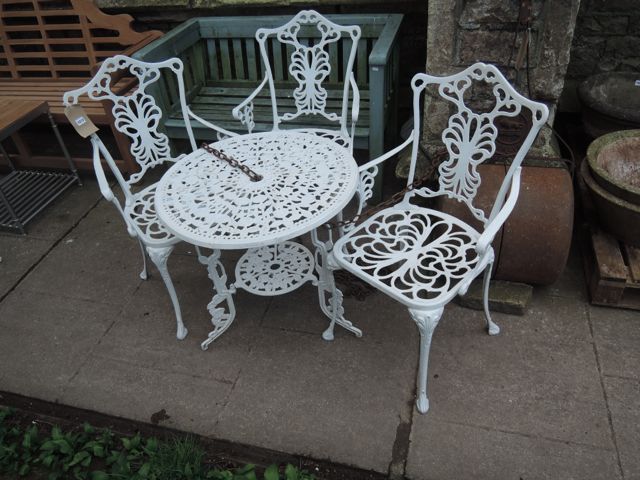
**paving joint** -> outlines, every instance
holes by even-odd
[[[20,284],[42,261],[45,258],[50,254],[53,249],[57,247],[64,238],[79,225],[79,223],[87,217],[98,205],[102,201],[102,197],[99,197],[94,203],[82,216],[65,231],[61,234],[59,238],[53,242],[51,246],[29,267],[7,291],[2,295],[0,295],[0,303],[2,303]]]
[[[596,343],[590,309],[587,307],[587,317],[596,363],[601,388],[605,402],[605,406],[611,438],[616,454],[616,464],[620,478],[624,480],[625,478],[624,470],[622,467],[621,457],[613,424],[613,420],[608,397],[604,382],[601,361]]]

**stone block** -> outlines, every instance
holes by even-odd
[[[466,28],[473,28],[481,24],[491,24],[502,25],[510,23],[516,23],[519,15],[519,3],[514,1],[492,0],[470,0],[465,2],[460,17],[459,24]],[[534,0],[532,3],[532,17],[534,20],[539,17],[543,4],[543,0]]]
[[[461,30],[457,39],[458,56],[457,63],[460,65],[469,65],[475,62],[480,61],[505,65],[511,56],[514,33],[506,31],[472,30]],[[517,46],[513,54],[514,59],[517,52]]]
[[[504,281],[492,281],[490,286],[489,295],[489,301],[490,311],[495,311],[519,315],[524,315],[528,305],[531,300],[533,291],[533,287],[529,285],[521,283]],[[465,307],[477,310],[483,310],[483,299],[482,276],[474,281],[465,295],[457,297],[458,303]]]
[[[601,12],[614,13],[612,12],[628,13],[637,10],[638,6],[637,0],[591,0],[589,5],[589,9],[594,12]]]
[[[623,35],[627,33],[629,22],[629,17],[622,15],[606,15],[602,14],[598,15],[587,15],[583,17],[579,17],[578,23],[576,27],[576,36],[587,35],[601,35],[605,36],[614,35]]]

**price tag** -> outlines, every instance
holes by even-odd
[[[635,81],[635,86],[640,86],[640,79],[636,80]]]
[[[70,123],[72,125],[79,135],[86,138],[99,130],[87,115],[83,108],[79,105],[72,105],[66,107],[64,112]]]

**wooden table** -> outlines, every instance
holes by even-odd
[[[24,225],[73,183],[81,184],[77,171],[57,127],[46,101],[17,99],[12,97],[0,97],[0,152],[8,162],[11,172],[0,180],[0,228],[15,230],[25,233]],[[20,129],[42,115],[47,115],[62,151],[69,165],[71,173],[49,172],[16,169],[1,142],[11,136],[20,154],[28,158],[31,154],[31,150],[18,134]]]

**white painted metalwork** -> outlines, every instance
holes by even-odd
[[[513,209],[519,192],[521,163],[548,116],[546,105],[526,99],[516,92],[495,66],[478,63],[457,74],[441,78],[419,73],[412,80],[414,120],[415,128],[410,138],[400,146],[360,167],[360,208],[371,195],[372,181],[379,164],[411,144],[412,154],[408,184],[413,183],[420,135],[420,96],[426,88],[433,85],[444,99],[452,103],[454,112],[441,136],[449,157],[439,166],[439,181],[437,191],[426,187],[408,191],[399,204],[381,211],[354,228],[336,242],[329,260],[356,275],[406,306],[419,329],[421,337],[420,362],[417,384],[417,409],[424,414],[429,407],[426,389],[428,358],[432,334],[447,303],[458,294],[464,294],[473,280],[484,270],[484,308],[488,332],[492,335],[499,333],[499,327],[492,322],[488,307],[488,287],[494,256],[491,242]],[[532,126],[511,164],[488,217],[473,202],[481,180],[476,166],[493,156],[498,131],[495,122],[498,117],[516,117],[524,107],[531,112]],[[432,197],[442,194],[465,204],[476,218],[483,222],[485,228],[479,232],[459,219],[447,214],[411,203],[417,197]],[[476,114],[468,104],[469,90],[475,82],[485,82],[496,99],[488,111]]]
[[[256,182],[240,170],[200,149],[183,158],[170,168],[157,185],[155,203],[159,218],[171,233],[189,243],[214,250],[209,257],[199,252],[199,259],[207,267],[216,292],[209,306],[214,329],[202,344],[203,350],[227,329],[236,317],[233,295],[238,287],[262,296],[288,293],[308,281],[318,284],[321,309],[332,320],[360,336],[360,331],[343,317],[342,295],[337,289],[327,260],[328,242],[319,241],[314,230],[339,214],[355,193],[358,180],[358,167],[351,153],[334,141],[323,136],[295,131],[274,131],[264,133],[230,137],[211,145],[218,150],[247,166],[263,178]],[[221,249],[249,249],[237,263],[235,284],[228,286],[226,273],[220,260]],[[303,246],[290,240],[311,231],[316,252],[314,256]]]
[[[136,193],[130,187],[139,181],[149,169],[167,162],[174,162],[179,158],[172,155],[167,136],[159,130],[162,113],[147,89],[160,79],[162,69],[169,70],[175,75],[179,94],[181,111],[185,120],[187,136],[194,151],[196,146],[189,118],[190,113],[186,104],[182,62],[178,58],[156,63],[148,63],[136,60],[123,55],[118,55],[104,60],[95,76],[84,87],[65,93],[63,100],[65,105],[76,105],[83,94],[96,101],[108,101],[112,103],[112,112],[116,129],[128,137],[131,142],[131,154],[140,167],[140,171],[125,179],[118,169],[112,155],[95,132],[90,138],[93,149],[93,164],[101,192],[106,199],[114,204],[123,217],[130,235],[139,240],[143,257],[143,269],[140,275],[143,280],[147,278],[145,250],[160,272],[174,306],[177,325],[177,337],[182,340],[188,333],[183,323],[178,299],[167,268],[168,258],[176,243],[180,241],[158,221],[154,202],[156,185],[151,185]],[[102,164],[103,159],[109,167],[116,179],[124,197],[123,205],[109,186]],[[138,85],[130,92],[121,93],[118,82],[123,74],[135,77]],[[214,126],[220,133],[229,133]]]
[[[269,85],[273,114],[273,130],[279,130],[281,123],[296,119],[302,115],[319,115],[330,121],[335,122],[342,139],[348,139],[350,149],[359,112],[359,93],[353,72],[353,66],[361,33],[359,26],[341,26],[332,22],[313,10],[305,10],[300,12],[284,25],[277,28],[260,28],[256,33],[256,39],[259,45],[265,72],[265,77],[259,86],[243,102],[233,109],[233,116],[241,122],[251,134],[255,125],[253,121],[253,100],[265,86]],[[292,93],[295,105],[295,111],[280,114],[276,96],[276,91],[268,47],[270,40],[279,42],[291,52],[288,74],[298,84]],[[344,39],[345,44],[350,39],[350,48],[345,53],[346,59],[342,105],[340,114],[326,111],[328,93],[322,85],[331,73],[331,64],[329,54],[329,45]],[[353,95],[350,130],[348,126],[348,108],[350,91]],[[312,46],[308,40],[310,28],[318,30]],[[299,37],[304,32],[304,38]]]

